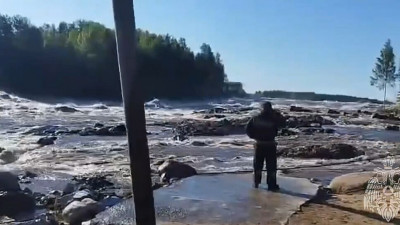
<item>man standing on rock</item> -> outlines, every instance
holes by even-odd
[[[257,188],[261,182],[262,176],[262,171],[264,164],[264,159],[266,163],[267,173],[267,180],[268,190],[275,191],[279,190],[279,186],[277,183],[276,175],[277,169],[277,157],[276,153],[277,149],[277,144],[275,140],[279,128],[285,126],[285,120],[283,116],[277,111],[273,110],[272,106],[270,102],[265,102],[262,108],[262,112],[258,115],[253,117],[248,123],[246,127],[246,132],[249,137],[256,140],[255,149],[255,154],[253,163],[254,169],[254,187]]]

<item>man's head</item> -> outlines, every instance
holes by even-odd
[[[268,114],[272,112],[273,111],[271,102],[267,101],[263,103],[262,106],[262,113],[264,114]]]

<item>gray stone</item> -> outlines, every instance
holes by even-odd
[[[54,141],[58,138],[56,137],[42,137],[44,138],[40,138],[37,142],[37,144],[42,145],[40,146],[50,145],[54,144]]]
[[[17,175],[15,175],[9,172],[5,171],[0,171],[0,191],[20,191],[21,189],[19,184]]]
[[[169,182],[171,178],[175,178],[180,179],[196,175],[197,171],[192,167],[186,164],[179,162],[171,160],[168,160],[158,167],[158,171],[159,175],[163,177],[163,182]]]
[[[364,191],[367,186],[369,179],[370,179],[374,176],[374,172],[360,172],[358,173],[353,173],[342,175],[333,179],[330,184],[329,187],[331,189],[332,193],[339,194],[343,194],[355,192]]]
[[[15,156],[13,151],[7,150],[5,150],[0,153],[0,160],[1,160],[5,163],[11,163],[17,160],[17,157]]]
[[[81,190],[77,192],[73,195],[73,199],[76,200],[81,200],[87,198],[92,198],[93,196],[93,194],[88,190]]]
[[[80,201],[74,201],[72,202],[62,211],[62,215],[66,222],[70,223],[71,224],[80,224],[81,222],[89,220],[93,218],[93,217],[104,209],[101,205],[101,204],[89,198],[87,198]]]
[[[74,192],[75,190],[75,185],[71,183],[69,183],[64,187],[63,191],[63,195],[70,194]]]
[[[17,215],[22,213],[33,212],[35,208],[35,201],[33,197],[32,196],[22,192],[16,192],[12,191],[8,192],[4,192],[0,192],[0,215],[5,215],[13,218]]]
[[[65,112],[69,113],[78,112],[78,110],[74,108],[67,106],[58,106],[60,107],[56,107],[55,110],[58,111]]]

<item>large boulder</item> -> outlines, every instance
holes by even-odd
[[[35,209],[35,200],[32,196],[27,194],[20,191],[14,192],[16,191],[3,191],[5,192],[0,192],[0,215],[5,215],[10,217],[14,217],[19,214],[29,212],[33,212]]]
[[[172,179],[180,179],[192,176],[197,175],[197,171],[192,167],[186,164],[172,160],[168,160],[161,164],[158,168],[158,173],[161,177],[162,182],[168,182]]]
[[[369,179],[370,179],[374,176],[374,172],[361,172],[357,173],[353,173],[342,175],[333,179],[330,184],[329,187],[333,193],[338,194],[343,194],[355,192],[363,191],[366,189]]]
[[[296,149],[281,149],[278,151],[278,155],[289,157],[302,158],[311,158],[334,159],[344,159],[353,158],[364,154],[366,153],[358,149],[351,145],[339,143],[340,144],[332,144],[324,146],[320,145],[316,145],[302,146]]]
[[[13,151],[7,150],[2,150],[4,151],[0,151],[0,161],[1,159],[4,163],[8,164],[6,163],[11,163],[17,160],[17,157],[15,156]]]
[[[89,198],[86,198],[81,201],[74,201],[67,205],[62,212],[62,217],[63,215],[64,220],[72,225],[76,224],[80,224],[85,221],[89,220],[95,217],[95,215],[104,210],[104,207],[99,203]]]
[[[18,182],[18,178],[17,175],[11,173],[6,171],[0,171],[0,191],[21,191],[20,186]]]

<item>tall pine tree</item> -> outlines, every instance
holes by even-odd
[[[390,39],[388,39],[380,53],[380,57],[378,57],[374,69],[372,70],[373,74],[370,78],[371,80],[370,82],[371,86],[376,86],[380,90],[384,90],[384,108],[385,106],[387,88],[387,84],[394,88],[397,76],[396,74],[395,57],[391,43]]]

